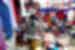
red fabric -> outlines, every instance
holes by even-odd
[[[57,18],[61,20],[64,20],[65,16],[64,15],[64,11],[58,11],[57,14]]]
[[[59,37],[61,33],[58,31],[54,31],[54,35],[58,37],[58,35]]]
[[[0,50],[3,50],[1,47]]]
[[[49,18],[49,16],[44,16],[44,18],[43,18],[45,22],[48,22]]]
[[[66,24],[75,25],[75,21],[69,21],[71,22],[67,22]]]
[[[75,25],[75,21],[74,20],[72,24]]]
[[[8,49],[4,48],[6,46],[2,46],[1,48],[0,46],[0,50],[6,50]]]

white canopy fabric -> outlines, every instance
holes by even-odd
[[[59,9],[68,9],[69,7],[69,5],[68,4],[64,6],[64,3],[68,3],[72,1],[70,0],[57,0],[59,1],[55,0],[33,0],[34,2],[38,2],[39,3],[41,8],[53,7],[53,6]],[[30,16],[33,11],[29,12],[26,13],[26,8],[25,10],[24,3],[28,2],[26,1],[28,0],[20,0],[21,10],[22,17],[23,16]]]
[[[41,7],[45,7],[54,5],[55,3],[59,4],[63,3],[67,3],[71,1],[69,0],[34,0],[34,2],[39,2],[41,6]]]
[[[74,17],[74,9],[73,11],[72,9],[68,11],[67,16],[68,16],[67,20],[69,21],[73,21]]]

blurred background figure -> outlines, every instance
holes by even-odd
[[[63,49],[68,47],[71,46],[70,43],[70,38],[74,43],[73,39],[74,40],[73,38],[75,38],[74,35],[75,37],[74,26],[75,20],[74,15],[75,11],[74,13],[74,8],[72,9],[71,5],[66,5],[70,3],[65,3],[63,2],[68,2],[68,0],[64,1],[62,0],[58,1],[54,0],[55,1],[51,0],[13,0],[14,4],[14,6],[13,6],[15,10],[14,11],[15,15],[16,15],[14,20],[16,19],[17,28],[15,33],[15,31],[12,31],[11,24],[12,22],[10,20],[7,6],[1,1],[3,0],[1,0],[0,5],[1,6],[0,11],[1,11],[0,14],[0,20],[1,18],[3,29],[2,27],[0,31],[3,31],[3,34],[1,32],[1,36],[2,35],[4,34],[4,36],[8,39],[12,37],[12,32],[16,34],[16,37],[14,37],[16,45],[15,47],[17,48],[21,48],[19,49],[16,50],[60,50],[61,48]],[[68,6],[67,7],[67,8],[64,7]],[[23,49],[22,48],[26,48],[24,49]],[[2,40],[2,36],[1,37]],[[4,37],[3,39],[4,41]],[[2,42],[4,43],[6,42]],[[27,48],[29,49],[25,49]]]
[[[44,41],[44,44],[46,48],[46,50],[53,50],[55,47],[56,40],[55,39],[55,35],[54,37],[53,32],[44,32],[44,39],[43,37]]]

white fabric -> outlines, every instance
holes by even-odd
[[[34,38],[38,40],[41,40],[43,38],[37,33],[39,32],[35,33]]]
[[[70,10],[69,12],[68,10],[67,16],[68,16],[67,20],[71,22],[72,20],[73,22],[74,16],[74,10]]]
[[[34,21],[36,27],[40,27],[40,26],[39,23],[40,25],[39,21],[35,20]]]
[[[52,48],[55,48],[55,44],[53,43],[48,45],[50,46],[48,47]]]
[[[49,28],[48,27],[48,23],[42,22],[41,23],[41,27],[43,27],[43,29]]]
[[[58,0],[34,0],[34,2],[36,2],[40,3],[41,7],[41,8],[45,8],[49,6],[54,6],[55,3],[61,3],[59,4],[64,3],[69,3],[71,1],[69,0],[63,0],[65,1],[61,0],[56,1]]]
[[[27,33],[25,33],[23,37],[23,40],[27,41],[28,37],[29,37]]]
[[[43,50],[43,48],[39,46],[38,48],[37,46],[35,50]]]
[[[20,0],[21,10],[21,14],[24,18],[24,16],[29,17],[30,15],[35,13],[36,11],[35,10],[31,8],[28,13],[26,10],[25,5],[26,2],[27,4],[28,0]]]
[[[35,19],[34,23],[35,21],[35,25],[37,28],[38,26],[40,30],[43,31],[44,31],[44,29],[48,28],[48,27],[47,23],[46,23],[41,20],[37,21]]]
[[[64,47],[64,50],[69,50],[69,48],[68,47]]]
[[[51,42],[54,43],[55,43],[55,38],[53,34],[49,33],[45,33],[44,37],[44,41],[47,41],[51,43]]]

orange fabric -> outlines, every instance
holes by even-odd
[[[44,21],[48,23],[48,27],[51,27],[51,20],[50,16],[44,16]]]
[[[51,18],[49,16],[48,21],[48,27],[51,27]]]

